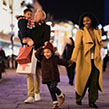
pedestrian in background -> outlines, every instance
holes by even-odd
[[[2,47],[0,47],[0,80],[2,80],[2,73],[5,72],[5,60],[6,58],[4,50],[3,51]]]
[[[60,105],[64,103],[65,98],[65,94],[61,92],[61,90],[57,87],[58,83],[59,81],[60,83],[60,76],[59,71],[57,65],[62,65],[67,66],[69,63],[65,60],[58,58],[60,57],[54,54],[54,50],[53,45],[49,42],[44,45],[46,46],[41,47],[38,49],[37,50],[35,54],[36,58],[41,62],[42,80],[42,83],[47,84],[48,88],[52,98],[53,104],[53,109],[58,109],[58,103],[57,96],[58,96],[60,101]]]
[[[101,30],[97,28],[98,24],[99,24],[98,21],[95,16],[91,13],[86,12],[81,15],[79,21],[79,25],[80,29],[77,31],[76,35],[75,46],[71,59],[72,61],[76,62],[76,79],[75,83],[76,95],[76,103],[79,105],[83,104],[82,103],[82,99],[84,96],[86,92],[86,91],[88,87],[88,96],[89,106],[95,108],[97,108],[96,101],[98,98],[98,90],[102,91],[103,90],[102,81],[102,66],[101,51],[102,45],[103,47],[101,36],[102,35]]]
[[[63,54],[63,58],[67,60],[68,61],[71,57],[74,47],[74,41],[71,36],[68,40],[66,45],[65,46]],[[66,66],[67,74],[69,80],[69,84],[72,85],[74,84],[74,79],[75,71],[76,63],[74,63],[69,67]]]
[[[107,64],[109,60],[109,51],[108,51],[103,60],[103,72],[105,72],[107,67]]]

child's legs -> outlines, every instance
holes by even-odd
[[[47,85],[51,95],[53,101],[57,101],[56,93],[58,96],[62,93],[61,92],[59,88],[57,88],[57,82],[51,82],[47,83]]]
[[[61,94],[61,90],[57,87],[57,82],[51,82],[50,85],[51,90],[59,96]]]

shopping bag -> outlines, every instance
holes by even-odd
[[[34,47],[25,45],[25,47],[20,48],[18,56],[16,59],[16,61],[20,64],[24,64],[32,62],[31,61],[31,57],[33,48]]]
[[[21,74],[35,74],[36,72],[37,58],[36,60],[35,54],[35,50],[33,49],[31,58],[31,62],[30,63],[20,64],[18,62],[17,70],[16,68],[16,73]]]

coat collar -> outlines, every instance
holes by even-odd
[[[84,28],[83,32],[84,30],[83,34],[85,38],[85,42],[84,40],[85,44],[85,50],[84,54],[86,55],[94,45],[94,43],[86,27],[84,27]],[[101,36],[101,30],[97,30],[96,29],[92,30],[94,31],[95,41],[96,46],[95,49],[99,49],[97,47],[99,43],[100,45],[102,41]],[[95,57],[98,55],[96,54],[95,53],[96,56]]]
[[[84,33],[86,38],[84,39],[86,39],[85,42],[87,43],[91,43],[92,42],[93,44],[93,41],[86,27],[82,28],[84,29]],[[98,40],[99,44],[102,40],[100,36],[101,36],[101,30],[99,29],[100,30],[94,29],[93,30],[95,38]]]
[[[89,43],[89,44],[93,43],[93,41],[86,27],[84,27],[84,33],[85,39],[85,43]]]
[[[94,29],[94,32],[99,44],[102,42],[101,36],[102,36],[100,28],[99,30]]]
[[[83,30],[84,31],[83,34],[85,41],[84,39],[85,44],[84,48],[85,47],[84,55],[85,53],[85,55],[89,52],[87,51],[91,51],[90,50],[94,45],[94,43],[86,27],[84,27]]]

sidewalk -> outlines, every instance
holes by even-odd
[[[0,81],[0,109],[52,109],[52,101],[50,95],[46,86],[47,85],[41,84],[41,101],[36,102],[32,104],[26,104],[23,102],[27,97],[27,88],[26,79],[26,75],[24,75],[16,74],[15,70],[9,69],[5,71],[8,72],[3,74],[3,79],[4,80]],[[64,67],[60,67],[61,77],[61,81],[58,86],[63,92],[64,94],[65,92],[66,98],[65,102],[61,107],[60,105],[60,109],[91,109],[88,105],[88,98],[86,93],[86,95],[82,101],[82,106],[80,106],[76,105],[75,100],[75,93],[74,86],[70,86],[68,83],[68,79],[66,75],[66,71]],[[99,99],[98,99],[96,104],[99,106],[99,109],[109,109],[109,69],[107,69],[107,71],[103,73],[103,82],[104,90],[101,94],[101,92],[99,92]],[[109,65],[108,66],[109,68]]]

